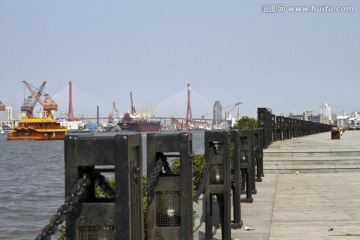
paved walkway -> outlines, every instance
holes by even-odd
[[[343,173],[283,174],[266,174],[262,182],[256,185],[258,192],[254,197],[254,202],[250,204],[242,203],[242,218],[245,226],[241,229],[232,230],[232,239],[251,240],[255,239],[260,240],[298,240],[308,239],[312,240],[319,239],[360,239],[360,173]],[[277,147],[286,145],[303,149],[316,147],[337,150],[360,147],[360,131],[348,131],[338,140],[329,140],[331,133],[324,133],[276,143],[270,147]],[[193,239],[204,239],[205,222],[203,223]],[[214,239],[221,239],[221,229],[214,235]]]

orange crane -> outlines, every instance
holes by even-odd
[[[37,101],[33,99],[33,96],[31,95],[26,98],[28,99],[25,99],[23,105],[21,107],[21,111],[27,112],[26,113],[27,118],[33,118],[33,111],[37,103]],[[43,83],[39,88],[36,93],[36,95],[40,97],[45,86],[46,82],[43,82]]]
[[[0,111],[5,111],[6,110],[6,106],[0,101]]]
[[[52,113],[53,110],[56,111],[58,110],[58,106],[55,102],[49,95],[50,94],[44,94],[45,99],[43,102],[40,97],[25,80],[23,82],[27,88],[28,88],[32,95],[36,100],[38,102],[41,104],[46,115],[46,117],[54,118],[53,114]]]

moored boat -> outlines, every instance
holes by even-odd
[[[1,131],[0,129],[1,132],[2,130],[2,133],[9,133],[10,132],[12,128],[8,125],[2,125],[4,126],[0,126]]]
[[[122,131],[123,130],[133,131],[140,132],[159,132],[160,130],[160,121],[156,121],[152,119],[151,118],[155,109],[155,107],[148,107],[150,106],[144,107],[149,111],[141,110],[140,109],[140,113],[137,113],[134,104],[133,106],[132,92],[130,92],[131,109],[131,113],[125,113],[123,117],[118,124]]]
[[[10,140],[60,140],[65,138],[67,131],[66,127],[63,127],[55,120],[51,118],[26,118],[18,121],[18,126],[13,127],[13,129],[8,134],[7,139]]]
[[[118,124],[121,129],[122,130],[126,130],[140,132],[159,132],[160,130],[160,121],[140,121],[132,119],[129,113],[126,113],[123,119],[123,121],[118,123]]]

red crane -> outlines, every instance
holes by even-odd
[[[73,121],[74,119],[73,109],[72,100],[72,81],[69,81],[69,102],[68,115],[68,119],[69,121]]]

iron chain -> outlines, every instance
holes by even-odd
[[[49,240],[51,239],[51,235],[57,232],[58,228],[58,226],[64,222],[66,218],[66,214],[67,214],[73,211],[74,207],[75,204],[78,203],[79,198],[84,194],[86,187],[90,186],[91,180],[87,174],[83,174],[82,178],[79,179],[71,191],[71,195],[65,198],[65,203],[58,208],[57,213],[50,218],[50,223],[45,226],[42,230],[42,233],[36,236],[35,240]]]
[[[157,161],[153,170],[151,174],[147,177],[147,181],[143,188],[143,194],[145,195],[153,189],[158,180],[158,178],[162,170],[162,165],[163,165],[162,161]]]
[[[205,159],[205,165],[203,173],[202,178],[199,185],[197,190],[193,197],[193,201],[196,202],[197,202],[201,194],[203,193],[206,182],[210,172],[210,169],[211,163],[214,155],[211,151],[208,156]]]

